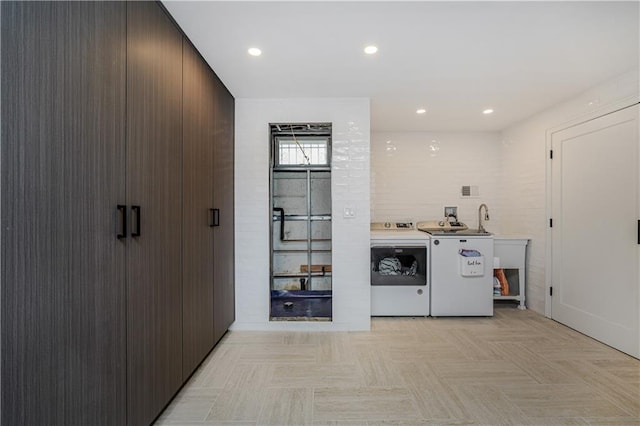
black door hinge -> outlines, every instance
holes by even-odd
[[[553,159],[553,150],[550,150],[550,159]]]
[[[553,296],[553,287],[551,287],[553,286],[549,287],[549,290],[550,296]]]

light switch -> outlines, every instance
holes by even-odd
[[[355,218],[356,216],[356,211],[354,207],[344,207],[343,213],[343,217],[346,218]]]

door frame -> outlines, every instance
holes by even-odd
[[[545,317],[552,318],[552,299],[550,294],[550,290],[552,286],[552,231],[548,221],[552,218],[552,160],[550,154],[552,147],[552,140],[555,133],[559,132],[632,106],[640,103],[640,94],[635,94],[609,103],[550,128],[546,130],[545,141],[545,154],[546,158],[545,167],[545,219],[546,223],[545,242]]]

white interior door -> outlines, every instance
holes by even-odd
[[[552,318],[635,357],[640,357],[639,270],[640,243],[639,180],[638,168],[639,160],[638,119],[639,109],[636,105],[552,134],[552,186]]]

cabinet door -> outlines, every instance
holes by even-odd
[[[131,230],[141,235],[131,237],[128,248],[127,339],[128,413],[129,425],[150,424],[182,384],[182,290],[181,286],[182,194],[182,36],[161,7],[156,2],[128,2],[127,10],[127,205],[140,207],[140,229],[135,226],[139,216],[132,215]]]
[[[214,243],[214,318],[215,338],[216,342],[221,338],[235,319],[234,254],[234,113],[235,103],[233,97],[220,81],[216,77],[216,133],[214,149],[214,173],[215,189],[214,194],[215,206],[220,212],[219,226],[215,228]]]
[[[1,176],[2,180],[2,256],[1,297],[2,303],[1,424],[6,425],[71,425],[124,424],[126,414],[125,245],[116,238],[116,205],[125,200],[125,130],[126,4],[117,2],[1,2],[2,126]]]
[[[214,201],[213,197],[214,177],[213,153],[215,121],[215,105],[213,81],[213,73],[185,38],[183,52],[183,124],[183,303],[183,377],[186,379],[214,346],[213,312],[214,254],[214,230],[212,226]]]

